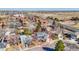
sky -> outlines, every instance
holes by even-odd
[[[17,11],[79,11],[79,8],[0,8],[0,10],[11,10],[14,11],[12,10]]]

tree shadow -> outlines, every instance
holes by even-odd
[[[43,50],[48,51],[55,51],[55,49],[47,47],[42,47]]]

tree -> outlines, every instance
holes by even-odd
[[[33,33],[28,29],[24,29],[24,33],[23,34],[27,35],[31,35]]]
[[[69,20],[74,21],[75,21],[75,25],[76,24],[79,22],[79,18],[77,17],[73,17]]]
[[[37,24],[36,29],[35,31],[38,32],[39,31],[41,27],[41,24],[40,19]]]
[[[27,28],[25,28],[20,30],[18,29],[16,30],[16,34],[25,35],[32,35],[32,31]]]
[[[56,44],[55,49],[55,51],[64,51],[64,49],[65,47],[63,42],[61,41],[63,40],[59,40]]]
[[[0,16],[0,21],[2,21],[3,20]]]
[[[55,21],[58,22],[59,22],[59,19],[58,18],[54,18]]]
[[[45,19],[49,19],[53,20],[53,17],[51,16],[49,16]]]

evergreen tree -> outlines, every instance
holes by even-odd
[[[64,49],[65,47],[63,42],[61,41],[63,40],[59,40],[56,44],[55,49],[55,51],[64,51]]]

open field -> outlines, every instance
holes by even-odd
[[[63,20],[63,19],[67,20],[65,19],[69,19],[74,16],[75,17],[79,17],[79,12],[28,12],[28,14],[41,16],[44,17],[51,16],[55,18],[55,17]]]

